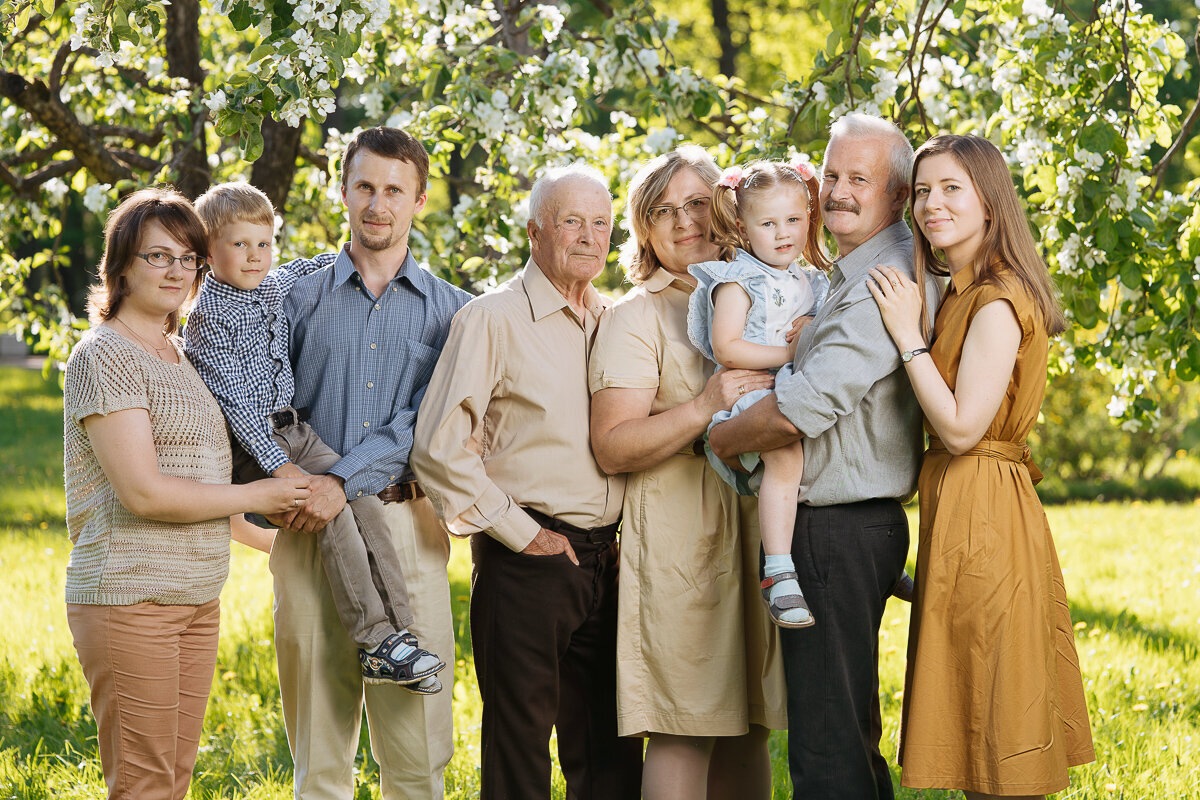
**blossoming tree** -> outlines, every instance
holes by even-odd
[[[1164,100],[1164,78],[1187,72],[1186,45],[1167,24],[1144,13],[1134,0],[1097,1],[1085,18],[1043,0],[820,1],[819,14],[829,33],[806,73],[782,76],[772,85],[749,85],[735,76],[703,73],[677,58],[678,24],[645,2],[497,0],[422,0],[401,4],[370,0],[219,0],[205,11],[196,0],[0,0],[4,29],[10,31],[0,62],[0,320],[21,327],[61,358],[80,329],[63,286],[81,256],[64,245],[64,233],[111,208],[123,193],[145,183],[171,182],[193,196],[215,181],[245,176],[268,192],[287,220],[282,257],[333,245],[342,237],[335,161],[353,127],[384,123],[406,127],[429,145],[438,196],[414,231],[413,248],[431,269],[461,283],[483,289],[520,267],[524,255],[525,192],[540,166],[584,158],[607,172],[618,195],[639,161],[689,139],[709,145],[722,163],[752,153],[772,157],[803,152],[818,160],[830,119],[853,108],[896,118],[917,143],[937,131],[974,132],[992,138],[1006,152],[1074,324],[1061,343],[1061,365],[1111,370],[1117,389],[1109,409],[1132,426],[1155,419],[1152,376],[1162,373],[1193,381],[1200,373],[1200,346],[1195,325],[1200,264],[1200,183],[1177,174],[1195,116]]]

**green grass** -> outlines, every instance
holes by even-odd
[[[1064,567],[1097,749],[1097,763],[1072,770],[1073,786],[1057,798],[1147,799],[1200,797],[1200,504],[1131,503],[1057,505],[1048,510]],[[75,659],[63,605],[63,570],[70,551],[63,520],[60,391],[35,373],[0,367],[0,573],[8,583],[0,596],[0,798],[94,798],[104,792],[86,688]],[[265,555],[235,545],[230,579],[222,596],[222,642],[191,797],[283,800],[290,797],[291,765],[282,724],[271,641],[270,584]],[[470,552],[456,541],[449,574],[458,634],[455,694],[455,755],[446,775],[448,797],[477,797],[480,702],[475,687],[466,617]],[[884,718],[883,751],[893,761],[897,741],[907,630],[907,607],[893,602],[884,621],[880,644],[880,676]],[[366,752],[364,732],[355,799],[379,798],[376,767]],[[772,736],[777,798],[790,796],[786,770],[786,733]],[[899,798],[950,798],[958,793],[900,789]],[[558,776],[556,798],[565,795]]]

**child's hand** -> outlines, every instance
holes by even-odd
[[[813,322],[814,316],[810,315],[804,316],[800,316],[793,320],[790,328],[785,334],[785,341],[789,344],[791,353],[794,357],[795,343],[804,327]]]
[[[887,265],[879,265],[870,271],[870,277],[866,281],[868,289],[878,304],[884,324],[899,350],[904,351],[926,346],[921,329],[923,306],[920,290],[916,283],[902,273]]]

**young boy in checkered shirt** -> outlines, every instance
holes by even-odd
[[[221,406],[232,431],[235,481],[244,482],[267,476],[283,477],[308,473],[323,474],[341,458],[306,424],[307,410],[291,408],[295,382],[288,354],[288,323],[282,309],[284,298],[298,279],[322,267],[319,263],[301,260],[271,271],[275,213],[266,194],[245,182],[216,185],[195,202],[208,236],[210,273],[206,275],[185,327],[185,352]],[[352,500],[318,535],[321,556],[340,619],[358,646],[364,682],[399,685],[418,694],[434,694],[443,688],[435,675],[446,663],[421,647],[407,628],[413,621],[403,574],[383,516],[382,501],[373,495]]]

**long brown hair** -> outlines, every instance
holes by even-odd
[[[1037,307],[1048,335],[1054,336],[1067,329],[1056,288],[1032,235],[1028,219],[1017,194],[1007,165],[999,149],[987,139],[972,135],[938,135],[925,142],[915,153],[911,175],[910,210],[914,224],[914,264],[917,283],[923,294],[925,274],[949,275],[949,265],[934,250],[922,231],[915,214],[915,182],[920,163],[927,158],[948,153],[966,173],[982,202],[985,218],[983,239],[971,265],[978,283],[995,283],[1001,280],[1001,273],[1019,280]]]
[[[721,173],[710,155],[698,145],[683,145],[675,150],[656,157],[640,167],[629,184],[625,218],[630,234],[621,248],[621,261],[631,282],[639,284],[645,281],[661,264],[650,242],[651,228],[648,211],[660,202],[674,176],[684,169],[690,169],[706,184],[713,185]]]
[[[129,290],[125,275],[133,264],[145,224],[156,219],[172,238],[188,247],[200,257],[207,258],[208,250],[204,226],[189,200],[177,191],[166,188],[147,188],[130,194],[108,217],[105,227],[105,248],[98,270],[99,282],[91,288],[87,304],[89,319],[93,325],[114,318]],[[173,334],[178,330],[180,313],[178,308],[169,314],[164,326],[164,333]],[[203,275],[202,270],[196,272],[189,293],[189,299],[196,290]]]
[[[831,262],[824,249],[818,184],[816,176],[806,179],[791,165],[782,162],[756,161],[746,166],[734,187],[719,183],[714,187],[711,217],[711,240],[721,248],[720,258],[727,261],[733,260],[735,247],[749,251],[749,245],[738,226],[738,221],[745,203],[779,186],[799,186],[806,192],[808,200],[808,229],[803,254],[808,263],[823,270],[830,268]]]

